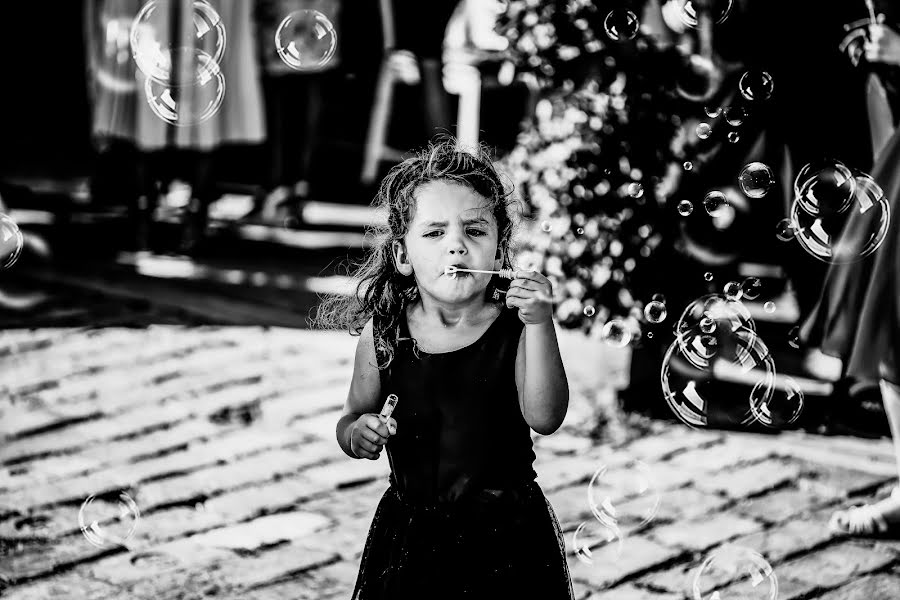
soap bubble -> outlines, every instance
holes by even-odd
[[[552,224],[548,221],[546,220],[541,222],[541,230],[547,233],[549,233],[552,229]]]
[[[837,214],[833,213],[834,204],[828,210],[821,199],[817,204],[817,208],[812,214],[805,209],[814,203],[808,201],[811,195],[806,195],[807,202],[796,199],[792,206],[791,219],[795,226],[796,239],[807,252],[820,260],[830,263],[852,263],[872,254],[880,247],[886,236],[890,219],[890,207],[880,186],[868,175],[861,174],[854,177],[854,190],[848,207]]]
[[[738,181],[744,194],[751,198],[760,198],[766,195],[774,183],[774,177],[771,168],[761,162],[751,162],[742,169],[738,177]]]
[[[635,198],[639,198],[643,196],[644,192],[643,188],[641,184],[636,182],[632,182],[627,187],[627,192],[630,197]]]
[[[708,282],[712,281],[714,277],[712,273],[710,272],[706,272],[704,275],[704,279]]]
[[[681,200],[678,204],[677,209],[680,215],[685,216],[689,216],[693,211],[693,205],[690,201],[686,200]]]
[[[733,0],[714,0],[711,4],[711,14],[716,24],[720,24],[726,20],[732,10]],[[679,15],[683,23],[689,27],[697,27],[699,22],[696,8],[691,0],[686,0],[683,4]]]
[[[736,301],[740,299],[742,295],[742,291],[741,284],[735,281],[730,281],[725,285],[723,290],[725,297],[729,300]]]
[[[705,111],[706,115],[711,118],[715,118],[719,116],[722,111],[722,107],[714,107],[706,106]]]
[[[813,216],[817,216],[821,213],[828,215],[843,213],[852,204],[857,181],[849,169],[842,162],[831,159],[822,160],[806,164],[798,173],[795,179],[794,186],[795,202],[799,203],[799,208]]]
[[[786,218],[779,221],[776,227],[776,235],[779,240],[787,242],[793,240],[796,235],[796,228],[791,219]]]
[[[24,247],[24,236],[16,223],[8,215],[0,213],[0,269],[10,268],[17,261]]]
[[[725,109],[725,118],[728,123],[733,126],[740,126],[747,117],[747,111],[742,105],[731,105]]]
[[[744,382],[747,373],[754,369],[759,373],[775,375],[774,362],[766,346],[755,332],[755,325],[746,308],[739,302],[730,301],[719,295],[713,294],[698,299],[687,308],[675,328],[676,338],[664,356],[660,379],[664,396],[673,413],[684,423],[693,427],[713,426],[728,427],[749,425],[756,420]],[[763,386],[756,392],[758,396],[766,393],[768,388]],[[771,382],[763,378],[763,383]]]
[[[601,330],[600,337],[604,341],[609,345],[618,348],[622,348],[628,345],[632,340],[634,335],[630,327],[622,319],[613,319],[604,324]]]
[[[757,419],[741,376],[730,377],[726,374],[743,374],[755,369],[765,374],[774,373],[774,362],[765,346],[755,332],[744,327],[730,332],[727,323],[712,319],[714,325],[705,320],[702,325],[686,334],[679,334],[669,347],[663,359],[660,378],[663,395],[672,412],[685,424],[692,427],[704,427],[708,426],[725,428],[750,425]],[[757,397],[765,397],[767,391],[765,384],[771,380],[762,377],[763,385],[756,391]],[[703,333],[700,329],[710,329],[712,333]]]
[[[766,373],[760,375],[758,380],[751,393],[751,409],[757,421],[767,427],[774,428],[786,427],[794,423],[799,417],[804,407],[804,394],[798,383],[793,378]]]
[[[775,302],[769,301],[764,304],[764,311],[771,314],[775,312],[776,308]]]
[[[800,337],[800,326],[794,326],[790,331],[788,335],[788,343],[792,348],[799,349],[801,344]]]
[[[589,506],[593,515],[606,529],[619,532],[632,531],[652,521],[657,513],[661,498],[658,484],[652,471],[647,464],[639,460],[634,460],[622,465],[614,466],[604,464],[597,469],[589,482],[587,490]]]
[[[712,190],[706,194],[704,201],[704,207],[709,215],[714,217],[722,215],[725,208],[728,204],[725,194],[723,192],[716,190]]]
[[[659,301],[653,300],[645,306],[644,311],[645,318],[651,323],[657,324],[666,319],[667,311],[665,304]]]
[[[335,53],[337,44],[337,35],[333,23],[320,11],[308,9],[293,12],[283,19],[275,32],[275,47],[280,58],[287,66],[298,71],[308,72],[321,70],[331,61]]]
[[[82,503],[78,515],[79,526],[86,539],[94,546],[101,547],[108,545],[124,545],[132,537],[140,519],[140,512],[135,502],[127,493],[122,492],[118,494],[118,502],[115,506],[109,502],[91,495]]]
[[[739,133],[735,131],[732,131],[727,134],[727,138],[730,143],[735,143],[739,141],[740,137]]]
[[[742,96],[750,101],[761,101],[768,100],[771,96],[774,90],[774,81],[771,75],[767,71],[752,70],[744,73],[740,79],[739,84],[739,89]]]
[[[196,51],[204,53],[212,63],[219,64],[223,57],[226,45],[226,30],[220,16],[206,0],[195,0],[189,4],[170,0],[149,0],[139,11],[132,24],[130,32],[130,43],[133,56],[138,69],[150,78],[166,84],[172,81],[178,81],[180,85],[189,85],[193,79],[198,81],[204,77],[204,65],[193,65],[201,68],[192,72],[180,67],[177,80],[172,70],[174,64],[191,59]],[[190,22],[192,27],[174,35],[169,22],[175,11],[179,11],[184,23]]]
[[[725,331],[734,332],[745,330],[755,332],[756,327],[751,315],[745,306],[740,302],[731,300],[720,294],[707,294],[695,300],[687,306],[679,318],[675,330],[677,336],[687,336],[699,333],[710,333],[702,330],[701,324],[706,318],[711,319],[720,326],[725,325]]]
[[[586,305],[583,310],[583,314],[587,317],[593,317],[595,314],[596,310],[594,306],[590,305]]]
[[[727,544],[715,549],[696,570],[692,587],[693,600],[704,600],[736,598],[751,600],[777,600],[779,588],[777,576],[771,566],[759,553],[742,546]],[[728,585],[728,597],[721,596],[718,590]]]
[[[617,9],[609,12],[604,21],[604,28],[606,33],[609,38],[615,41],[625,41],[633,39],[637,35],[640,24],[638,18],[634,12],[626,9]]]
[[[617,561],[621,556],[623,548],[623,535],[615,523],[593,519],[582,523],[576,528],[572,538],[572,548],[575,555],[578,560],[588,565],[601,564],[606,564]]]
[[[722,69],[709,58],[699,54],[689,54],[682,63],[681,67],[676,76],[676,92],[682,97],[693,102],[704,102],[714,95],[720,89],[723,76]]]
[[[741,284],[741,292],[744,297],[749,300],[754,300],[759,297],[762,290],[762,284],[759,278],[754,276],[746,278]]]
[[[705,140],[711,135],[712,129],[709,124],[704,122],[697,125],[696,129],[696,133],[699,138]]]
[[[191,60],[200,66],[195,70],[203,75],[189,84],[179,85],[150,78],[145,79],[145,95],[152,112],[161,119],[175,126],[190,126],[204,122],[218,112],[222,105],[225,93],[225,80],[220,67],[204,52],[197,50]]]
[[[693,163],[690,161],[686,161],[683,163],[683,167],[685,171],[691,171],[693,168]]]

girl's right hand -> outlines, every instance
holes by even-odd
[[[868,39],[864,44],[864,48],[866,59],[870,62],[877,62],[886,63],[894,65],[900,65],[900,34],[889,27],[879,24],[874,25],[870,25]]]
[[[379,458],[381,450],[391,436],[396,434],[397,422],[390,416],[386,421],[382,421],[379,415],[375,413],[368,413],[360,416],[352,425],[350,439],[350,449],[357,457],[375,460]]]

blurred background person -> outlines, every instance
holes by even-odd
[[[267,196],[262,208],[261,218],[267,222],[281,222],[295,211],[297,203],[310,196],[310,172],[313,156],[322,141],[323,118],[327,92],[334,89],[335,79],[341,75],[341,48],[343,36],[337,35],[337,46],[333,56],[324,63],[311,62],[299,70],[283,62],[276,49],[275,35],[279,26],[285,18],[300,11],[318,11],[333,25],[338,26],[341,15],[342,0],[257,0],[255,16],[258,30],[258,49],[262,66],[267,122],[267,153],[270,161],[267,178]]]
[[[225,52],[219,64],[206,63],[200,66],[192,60],[200,37],[194,29],[205,21],[197,18],[195,3],[179,0],[157,0],[150,33],[159,39],[172,40],[172,46],[187,49],[172,65],[168,88],[160,94],[190,93],[189,80],[220,74],[226,86],[221,104],[210,117],[189,126],[176,126],[151,108],[145,93],[146,75],[138,69],[131,55],[130,35],[132,23],[145,3],[135,0],[89,0],[85,14],[92,116],[92,136],[99,156],[92,186],[98,198],[123,195],[130,207],[134,229],[134,250],[146,249],[149,244],[149,228],[159,195],[156,181],[167,183],[183,177],[189,187],[187,206],[182,207],[179,250],[193,252],[205,234],[209,205],[218,195],[214,170],[215,150],[226,144],[251,145],[263,143],[265,131],[263,104],[251,3],[238,0],[217,0],[206,4],[215,10],[206,17],[225,23],[228,32]],[[186,110],[192,100],[182,98],[175,111]],[[175,114],[171,120],[181,119],[184,115]]]

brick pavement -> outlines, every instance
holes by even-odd
[[[373,462],[347,459],[333,439],[335,417],[345,397],[356,339],[346,335],[273,327],[186,326],[172,324],[138,327],[9,329],[0,336],[0,370],[4,396],[0,405],[0,574],[5,580],[3,597],[14,600],[215,598],[261,600],[281,598],[349,598],[366,532],[389,473],[386,458]],[[578,599],[599,600],[678,600],[690,598],[695,568],[720,544],[732,542],[757,551],[775,568],[781,599],[897,599],[900,588],[900,542],[851,540],[829,535],[824,526],[835,507],[886,494],[893,470],[887,441],[823,438],[794,432],[773,436],[690,430],[670,423],[611,422],[602,444],[587,437],[596,416],[612,404],[612,386],[621,384],[627,356],[600,348],[573,332],[559,332],[573,396],[564,428],[550,437],[535,436],[538,478],[563,524]],[[587,501],[586,484],[600,464],[619,474],[635,458],[651,466],[661,501],[653,521],[629,530],[618,557],[611,546],[594,548],[592,565],[579,560],[572,545],[575,529],[592,518]],[[80,530],[78,515],[82,502],[93,494],[92,510],[109,518],[108,531],[124,531],[130,517],[118,513],[116,497],[127,492],[141,512],[137,527],[125,545],[92,545]],[[722,600],[737,598],[734,581],[714,581]]]

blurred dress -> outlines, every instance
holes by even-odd
[[[872,177],[882,186],[891,211],[891,218],[883,244],[870,259],[870,277],[860,304],[858,318],[847,358],[847,374],[851,377],[866,381],[883,379],[900,386],[900,355],[900,278],[900,225],[897,220],[900,206],[900,132],[898,128],[887,144],[873,170]],[[865,274],[861,268],[857,276],[862,278]]]
[[[258,144],[264,140],[265,126],[254,23],[252,19],[253,3],[242,0],[208,0],[225,24],[227,42],[224,55],[220,65],[226,84],[224,99],[219,110],[207,120],[189,127],[173,127],[161,119],[150,108],[144,94],[145,76],[136,67],[130,48],[130,30],[133,20],[145,3],[140,0],[90,0],[87,22],[88,59],[93,77],[90,83],[93,108],[92,135],[97,139],[116,139],[129,141],[142,150],[157,150],[170,146],[187,149],[210,150],[222,144]],[[177,2],[181,15],[181,39],[190,39],[193,33],[192,2]],[[167,132],[170,127],[174,130],[174,135]]]
[[[883,378],[894,383],[898,381],[898,350],[900,346],[900,318],[898,314],[898,295],[900,291],[900,226],[897,221],[900,205],[900,129],[896,129],[886,141],[873,140],[875,147],[882,146],[870,175],[883,190],[890,209],[890,219],[883,243],[873,254],[857,262],[830,265],[819,301],[801,327],[800,337],[807,345],[816,346],[824,353],[844,359],[846,376],[863,381],[876,381]],[[844,227],[842,238],[850,240],[862,240],[871,234],[871,221],[862,211],[853,210]],[[890,112],[884,103],[870,102],[870,113],[873,132],[892,131],[893,125]],[[869,90],[879,94],[877,88]]]

